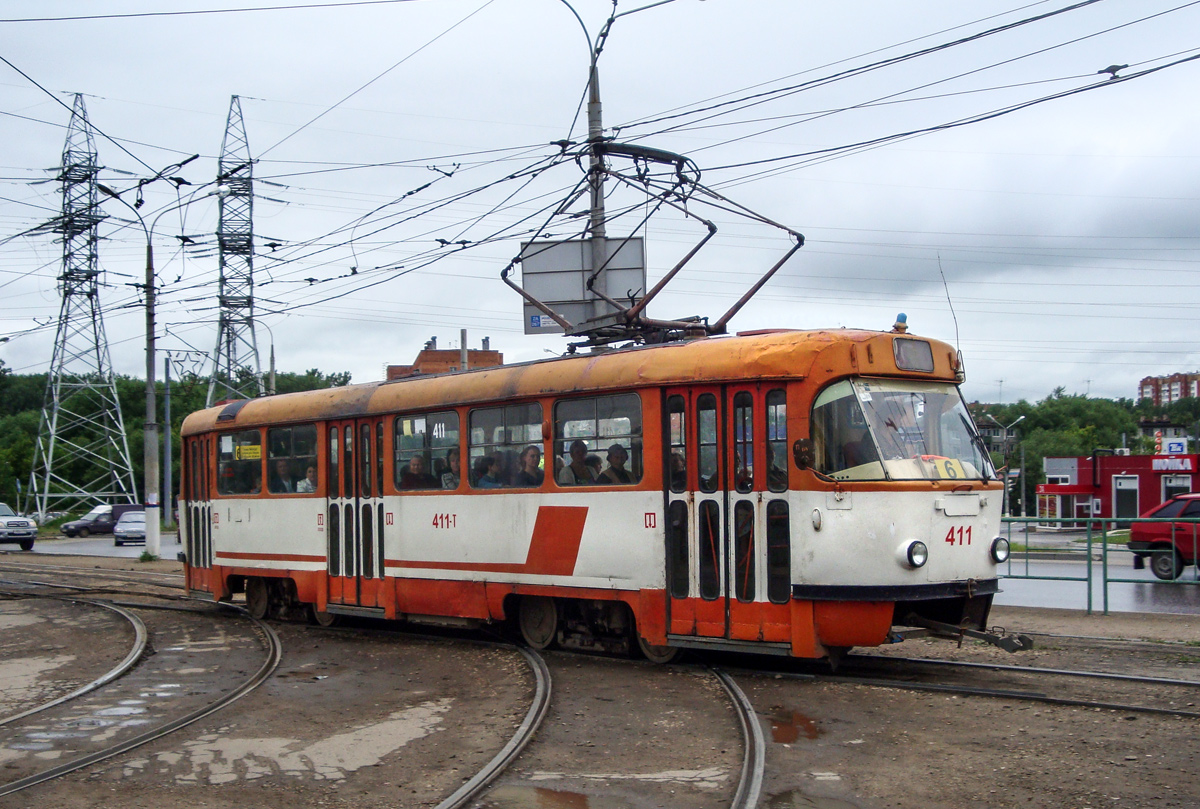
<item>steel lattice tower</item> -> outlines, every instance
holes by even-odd
[[[98,227],[103,218],[98,209],[97,154],[82,95],[76,94],[62,158],[62,213],[53,228],[63,243],[63,266],[59,280],[62,300],[53,354],[41,416],[25,510],[43,514],[48,511],[105,501],[135,502],[134,476],[103,323],[99,296]]]
[[[239,98],[235,94],[232,98],[218,168],[218,183],[228,191],[220,197],[218,234],[219,258],[218,333],[207,397],[207,406],[225,398],[248,398],[264,393],[254,325],[253,266],[253,168]]]

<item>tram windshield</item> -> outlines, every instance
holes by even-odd
[[[811,420],[815,470],[838,480],[987,480],[996,474],[956,386],[946,383],[858,378],[840,381],[823,390],[814,404]]]

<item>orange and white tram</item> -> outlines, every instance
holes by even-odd
[[[960,358],[946,343],[897,332],[830,330],[749,333],[227,403],[191,414],[183,424],[182,525],[188,588],[224,601],[243,591],[252,613],[308,611],[322,624],[347,615],[466,625],[514,619],[530,645],[612,646],[635,641],[650,659],[667,660],[680,647],[704,647],[818,657],[895,640],[897,626],[942,625],[983,629],[1008,545],[998,537],[1002,489],[958,390]]]

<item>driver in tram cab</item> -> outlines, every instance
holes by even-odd
[[[411,457],[407,465],[402,472],[399,484],[399,489],[419,489],[440,488],[442,484],[427,471],[424,455],[416,454]]]
[[[876,431],[881,454],[885,460],[892,460],[906,458],[924,453],[922,436],[911,408],[900,407],[883,419],[881,427]]]

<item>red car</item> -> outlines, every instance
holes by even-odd
[[[1189,493],[1176,496],[1145,513],[1140,517],[1159,519],[1179,518],[1181,522],[1132,523],[1128,548],[1135,554],[1134,568],[1140,569],[1144,566],[1145,558],[1149,555],[1151,572],[1161,580],[1173,580],[1181,575],[1186,566],[1196,564],[1200,542],[1200,493]],[[1195,520],[1187,523],[1181,520]]]

